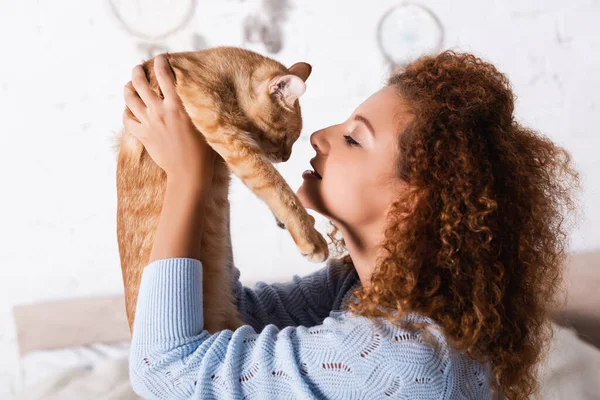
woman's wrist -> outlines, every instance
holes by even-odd
[[[212,173],[208,173],[204,171],[201,173],[184,173],[171,176],[167,176],[167,190],[171,189],[178,192],[196,196],[207,195],[210,190],[212,183]]]
[[[208,176],[191,175],[179,175],[168,178],[158,225],[154,238],[153,246],[148,264],[156,260],[168,258],[181,257],[193,258],[200,260],[201,252],[201,238],[203,234],[205,207],[209,192],[212,178],[208,181]]]
[[[197,168],[188,168],[183,171],[172,172],[167,174],[167,184],[171,184],[173,186],[178,186],[182,188],[188,187],[194,189],[210,189],[214,172],[214,160],[203,160]]]

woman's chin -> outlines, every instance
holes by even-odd
[[[311,185],[307,185],[304,181],[303,183],[297,191],[296,194],[304,208],[312,210],[316,212],[321,215],[326,217],[326,213],[324,212],[323,207],[318,206],[321,204],[320,198],[318,190]]]
[[[303,206],[308,209],[312,209],[312,203],[308,197],[305,188],[304,189],[304,184],[302,184],[296,193],[297,196]]]
[[[309,186],[305,180],[298,189],[296,193],[300,201],[305,208],[314,210],[316,202],[315,202],[317,194],[315,188]]]

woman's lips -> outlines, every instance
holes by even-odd
[[[312,170],[307,170],[310,172],[314,174],[318,179],[322,179],[322,176],[316,171],[317,169],[315,166],[314,162],[316,157],[309,161],[310,166],[311,164]]]
[[[307,179],[314,179],[319,180],[323,178],[319,175],[319,174],[312,170],[305,170],[302,175],[302,178]]]

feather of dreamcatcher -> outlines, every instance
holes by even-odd
[[[283,25],[288,17],[290,6],[289,0],[248,0],[249,12],[245,18],[243,24],[243,44],[252,43],[262,43],[267,51],[271,53],[279,53],[283,47]]]

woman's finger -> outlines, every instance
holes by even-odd
[[[144,103],[146,107],[150,108],[154,108],[158,105],[161,100],[155,93],[151,88],[146,77],[143,67],[140,65],[138,65],[133,68],[132,73],[132,83],[135,89]]]
[[[175,80],[171,68],[165,55],[161,54],[154,57],[154,69],[157,79],[160,88],[163,94],[166,101],[178,101],[178,95],[175,90]]]
[[[135,91],[131,82],[131,81],[125,85],[124,90],[124,94],[125,102],[131,111],[140,122],[144,120],[147,110],[147,108],[144,103],[139,96]]]
[[[122,117],[122,121],[127,131],[134,135],[138,140],[142,141],[143,137],[144,136],[140,134],[142,130],[142,124],[138,122],[133,119],[128,115],[127,110],[125,110]]]

